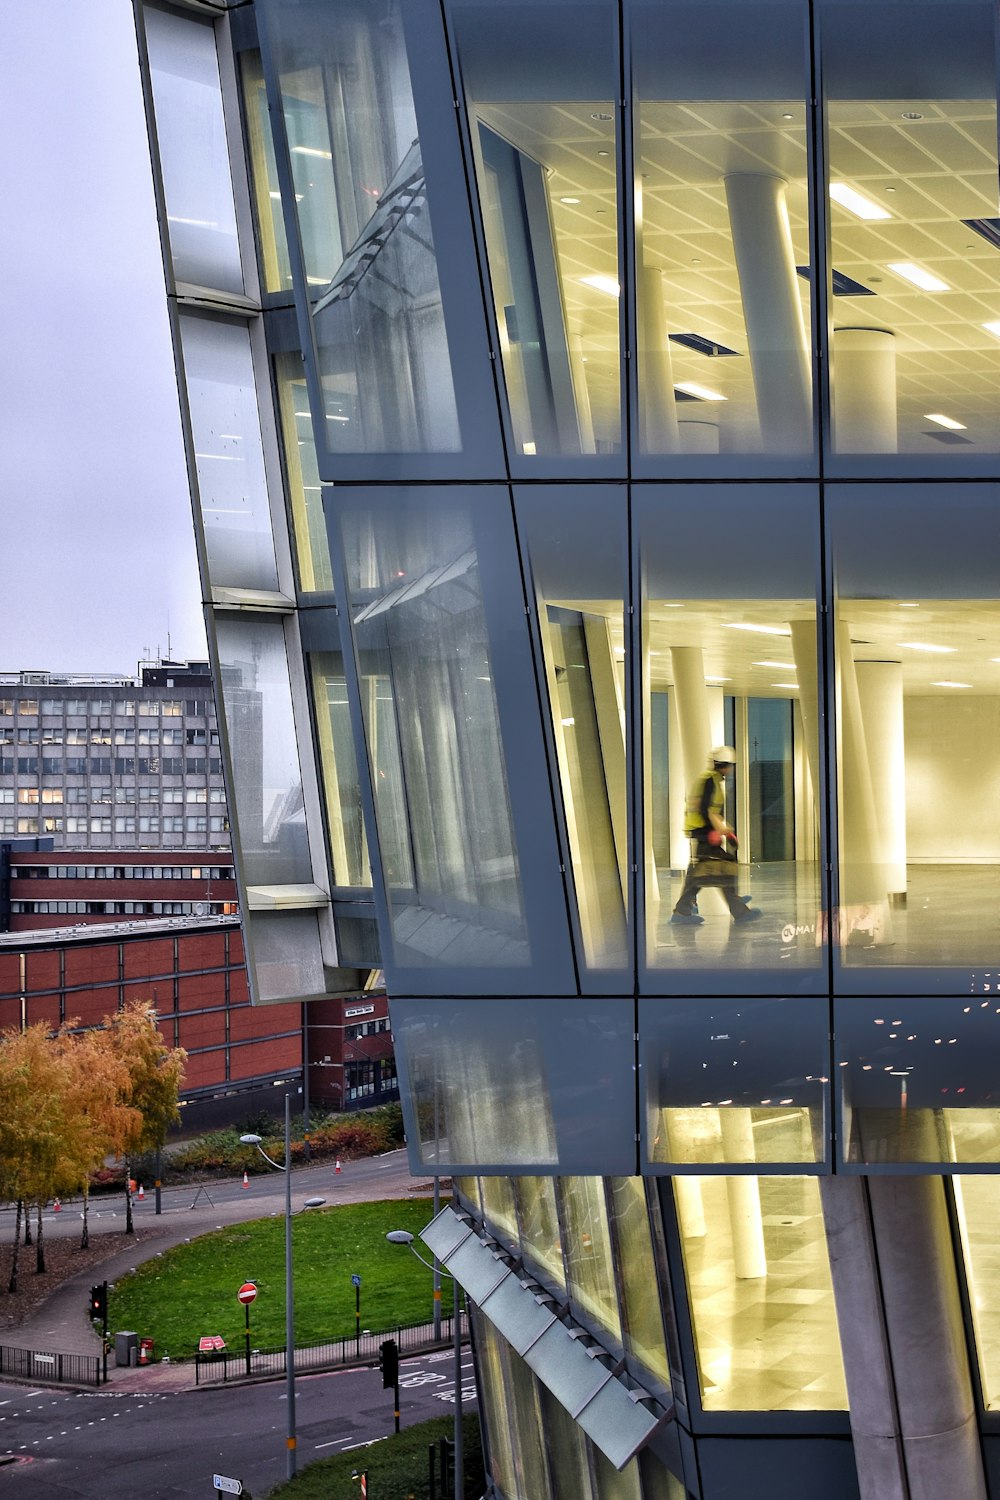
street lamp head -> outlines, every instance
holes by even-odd
[[[413,1234],[404,1230],[394,1230],[386,1233],[385,1237],[387,1241],[393,1244],[412,1245],[414,1238]]]
[[[250,1144],[259,1145],[263,1139],[260,1135],[251,1133],[241,1135],[239,1139],[241,1144]]]
[[[314,1196],[306,1199],[303,1204],[304,1209],[310,1209],[319,1207],[324,1205],[327,1201],[324,1197]]]

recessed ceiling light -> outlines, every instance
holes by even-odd
[[[1000,338],[1000,320],[996,321],[986,322],[981,325],[984,330],[990,333],[995,337]]]
[[[581,200],[577,197],[573,196],[562,196],[559,200],[561,204],[574,205],[579,204]]]
[[[891,216],[889,212],[845,183],[839,182],[830,182],[829,197],[861,220],[889,220]]]
[[[946,680],[933,682],[929,685],[936,687],[955,689],[970,688],[971,684],[961,682]]]
[[[597,153],[598,157],[608,157],[610,154],[608,150],[604,149],[599,149]]]
[[[924,117],[922,113],[911,111],[905,111],[901,113],[901,118],[910,122],[922,120]]]
[[[596,111],[590,113],[590,118],[597,121],[606,122],[613,120],[613,115],[605,112]]]
[[[782,118],[786,120],[790,120],[794,118],[792,113],[783,113]]]
[[[725,627],[748,632],[787,637],[791,635],[791,628],[759,624],[739,623],[727,623]]]
[[[922,290],[930,292],[944,292],[950,290],[949,285],[936,276],[916,264],[908,262],[889,263],[888,268],[901,278]]]
[[[797,691],[798,689],[798,684],[793,682],[776,682],[771,684],[771,687],[781,689]]]
[[[719,685],[731,681],[732,678],[720,676],[706,676],[705,681],[707,685]]]
[[[918,602],[911,601],[898,601],[898,607],[905,608],[916,608],[920,607]]]
[[[674,389],[689,395],[697,399],[710,402],[725,402],[728,398],[721,394],[695,382],[675,382]]]
[[[944,414],[939,413],[937,414],[925,414],[925,420],[929,420],[941,426],[950,430],[966,430],[966,425]]]
[[[752,666],[781,669],[794,670],[794,664],[786,662],[770,660],[761,660],[752,662]]]
[[[612,276],[600,274],[595,274],[581,278],[582,283],[613,297],[617,298],[620,294],[620,286],[617,280]]]
[[[535,441],[524,441],[522,444],[522,452],[528,456],[534,456],[537,450]]]
[[[916,642],[905,642],[900,644],[903,648],[916,650],[927,653],[946,654],[954,654],[955,648],[932,644]]]

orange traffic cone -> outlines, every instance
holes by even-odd
[[[140,1201],[144,1200],[145,1194],[143,1185],[140,1183],[138,1187],[138,1200]]]
[[[242,1187],[246,1190],[249,1186],[248,1172],[245,1169],[243,1176]]]
[[[338,1157],[335,1164],[335,1173],[340,1174],[342,1169],[341,1162]]]
[[[54,1199],[53,1208],[53,1212],[61,1212],[61,1204],[58,1197]]]

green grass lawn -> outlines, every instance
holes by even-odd
[[[185,1358],[193,1356],[200,1336],[220,1334],[231,1351],[244,1348],[244,1310],[237,1300],[238,1287],[249,1279],[258,1285],[258,1295],[250,1310],[252,1347],[285,1344],[284,1217],[280,1216],[231,1226],[165,1252],[119,1280],[109,1295],[109,1331],[128,1329],[155,1340],[155,1357]],[[388,1230],[401,1227],[416,1234],[433,1216],[430,1198],[339,1206],[296,1214],[292,1222],[296,1341],[304,1344],[343,1337],[355,1333],[355,1295],[350,1276],[361,1274],[361,1328],[376,1331],[431,1318],[432,1276],[404,1247],[391,1245],[383,1238]]]
[[[353,1471],[368,1470],[368,1500],[429,1500],[428,1446],[453,1435],[453,1419],[441,1418],[416,1425],[377,1443],[310,1464],[293,1479],[270,1490],[269,1500],[359,1500],[359,1484],[352,1476]],[[478,1419],[474,1414],[463,1420],[465,1492],[469,1500],[482,1495],[485,1483]],[[441,1481],[438,1473],[437,1494],[441,1495]]]

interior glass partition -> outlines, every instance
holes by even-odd
[[[274,147],[260,56],[256,50],[242,53],[240,60],[246,123],[248,155],[252,183],[263,286],[265,293],[291,292],[292,278],[282,211]]]
[[[328,541],[322,507],[322,493],[303,362],[299,351],[288,351],[275,354],[274,367],[284,452],[288,499],[292,523],[291,530],[297,564],[299,588],[304,594],[332,592],[333,584]]]
[[[710,472],[724,471],[728,455],[744,455],[739,471],[808,473],[814,463],[808,160],[806,128],[806,7],[795,0],[642,0],[629,6],[634,90],[638,432],[639,472]]]
[[[996,1227],[1000,1213],[1000,1179],[994,1175],[955,1176],[952,1180],[958,1226],[969,1294],[969,1302],[983,1403],[987,1412],[1000,1410],[1000,1248],[997,1244]]]
[[[996,486],[829,486],[827,500],[837,584],[836,651],[840,867],[839,951],[845,978],[857,970],[862,991],[879,972],[878,989],[978,987],[996,957],[996,914],[1000,896],[1000,608],[994,563],[1000,543],[1000,511]]]
[[[807,1177],[676,1178],[674,1188],[703,1404],[705,1411],[768,1411],[847,1410],[847,1397],[818,1181]]]
[[[516,473],[537,471],[539,466],[523,459],[607,455],[621,452],[619,325],[620,304],[616,159],[619,84],[617,7],[606,0],[542,0],[530,8],[495,0],[452,0],[450,8],[467,108],[514,445],[511,459]]]
[[[637,535],[642,589],[642,682],[646,991],[663,987],[656,970],[686,969],[685,985],[725,992],[735,984],[773,991],[817,990],[822,986],[825,921],[821,874],[819,699],[816,648],[816,604],[818,576],[817,496],[810,486],[644,486],[633,493],[633,532]],[[716,770],[711,751],[720,748],[734,763],[729,770]]]
[[[967,465],[998,450],[996,407],[1000,384],[1000,234],[997,144],[995,6],[987,0],[955,0],[867,5],[855,0],[820,0],[831,231],[832,421],[835,455],[921,455],[927,465]]]

